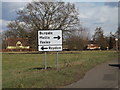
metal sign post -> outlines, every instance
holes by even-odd
[[[45,51],[44,60],[44,69],[47,69],[47,65],[46,58],[46,53]]]
[[[59,69],[59,65],[58,58],[58,51],[56,54],[56,65],[57,71]]]

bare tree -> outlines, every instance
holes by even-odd
[[[89,35],[88,31],[84,28],[82,28],[80,27],[79,29],[75,30],[71,30],[71,32],[68,32],[66,36],[67,36],[65,42],[65,44],[69,50],[81,50],[85,49],[86,46],[89,40]]]
[[[107,49],[108,45],[106,36],[105,36],[103,31],[101,27],[97,27],[93,36],[93,40],[99,45],[101,49]]]
[[[12,37],[16,37],[14,38],[19,37],[23,38],[28,37],[27,33],[28,33],[26,28],[27,28],[25,24],[25,23],[17,21],[17,20],[11,22],[6,26],[10,29],[4,32],[5,34],[4,33],[5,37],[4,35],[5,38]]]
[[[71,27],[76,27],[74,26],[78,25],[79,20],[77,14],[78,16],[78,14],[75,8],[74,4],[67,3],[67,4],[63,2],[34,2],[30,3],[22,10],[18,12],[19,16],[18,19],[24,22],[29,25],[31,25],[31,27],[37,30],[46,29],[59,29],[66,30],[70,28]]]
[[[28,35],[31,45],[34,45],[31,47],[37,47],[37,31],[40,30],[53,30],[57,29],[62,30],[64,31],[69,30],[72,28],[74,28],[78,27],[79,22],[78,13],[76,9],[74,4],[61,2],[32,2],[28,4],[24,7],[24,9],[17,12],[18,16],[17,21],[13,22],[11,22],[8,26],[9,30],[12,31],[13,37],[14,35],[18,37],[27,37],[24,35],[16,35],[14,34],[17,34],[19,30],[23,31],[22,30],[26,32],[26,31],[29,32],[29,37]],[[20,22],[22,22],[25,24],[20,24]],[[22,32],[20,33],[24,34]]]
[[[115,34],[116,38],[118,38],[118,50],[120,50],[120,26],[119,24],[118,29]]]

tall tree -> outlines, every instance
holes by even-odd
[[[27,33],[28,29],[27,31],[28,27],[27,28],[24,22],[20,22],[17,20],[16,20],[11,22],[6,26],[10,29],[6,31],[5,30],[5,35],[6,39],[8,37],[16,37],[14,38],[19,37],[24,38],[29,36],[27,34],[28,32]]]
[[[85,49],[86,46],[88,42],[89,34],[87,30],[88,29],[82,28],[78,29],[80,30],[72,30],[70,34],[69,32],[66,36],[67,36],[66,40],[65,45],[67,45],[69,50],[76,50],[74,49],[78,50],[82,50]]]
[[[99,45],[101,49],[106,49],[108,46],[108,44],[105,36],[101,27],[97,27],[93,36],[93,40],[95,40],[95,42]]]
[[[109,41],[109,49],[115,49],[115,35],[110,32]]]
[[[118,28],[118,29],[115,34],[115,35],[118,40],[118,50],[120,50],[120,24]]]

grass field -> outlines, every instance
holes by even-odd
[[[44,54],[12,54],[4,53],[2,56],[2,78],[3,78],[2,83],[2,87],[5,88],[56,88],[64,86],[74,82],[78,80],[84,76],[87,71],[99,64],[107,61],[117,59],[117,53],[114,51],[81,51],[78,53],[73,52],[75,53],[64,54],[64,52],[61,54],[59,54],[59,70],[56,70],[55,68],[55,64],[56,54],[47,54],[47,63],[48,67],[52,67],[46,70],[40,68],[44,67]]]

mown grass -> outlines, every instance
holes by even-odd
[[[99,64],[110,60],[114,60],[117,59],[117,53],[114,51],[81,51],[78,53],[63,54],[65,53],[59,54],[59,70],[56,70],[55,68],[55,64],[56,54],[47,54],[47,66],[52,68],[46,70],[42,69],[33,69],[36,68],[44,67],[44,54],[7,54],[7,53],[2,55],[2,66],[3,64],[2,71],[3,69],[2,76],[3,78],[2,83],[2,87],[5,88],[50,88],[61,87],[67,85],[76,81],[83,77],[87,71]]]

